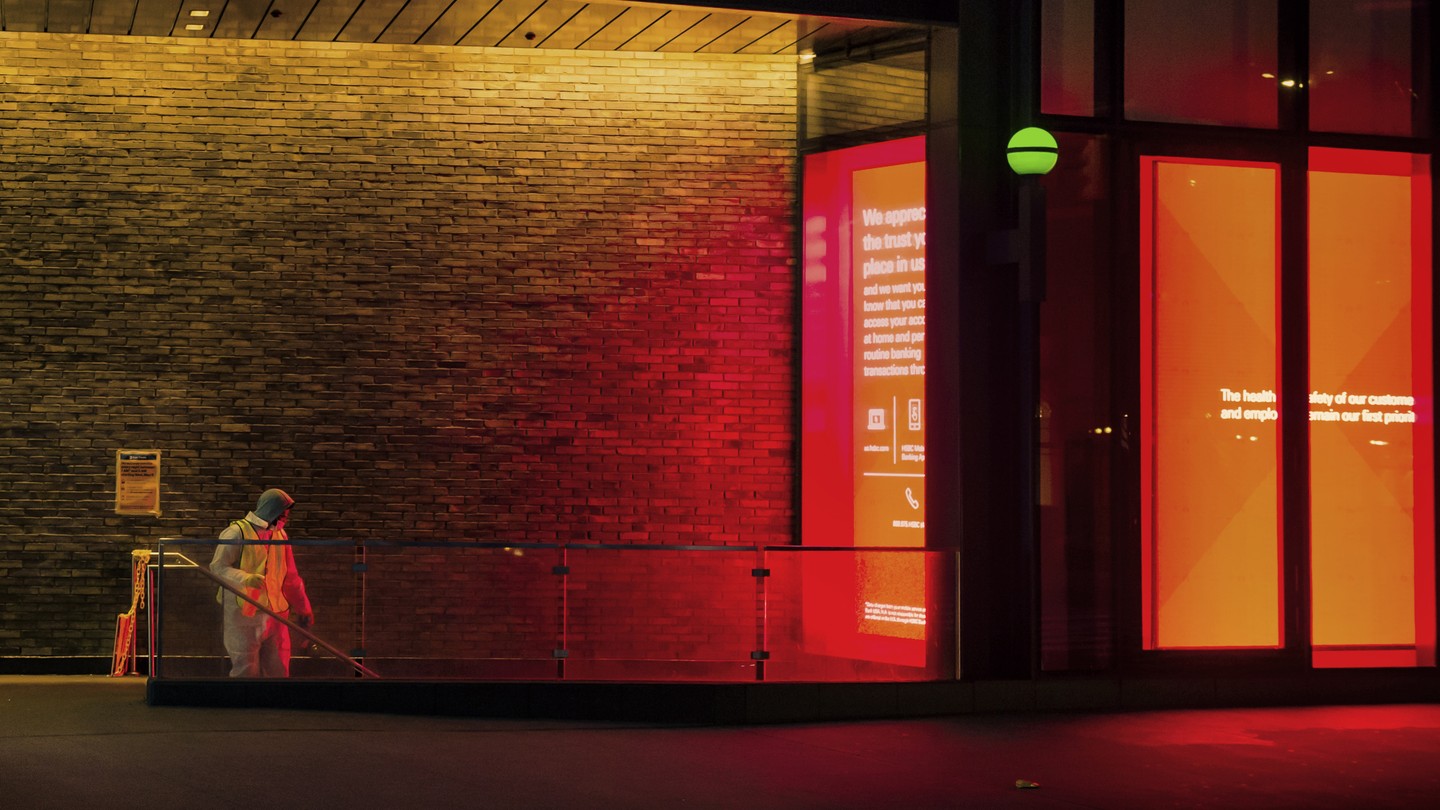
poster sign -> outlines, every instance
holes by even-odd
[[[804,632],[807,652],[918,668],[926,664],[926,559],[918,550],[925,548],[926,190],[925,138],[920,136],[806,155],[803,172],[803,242],[801,544],[855,551],[806,555],[804,566]],[[916,549],[918,553],[882,553],[871,549]]]
[[[115,513],[122,515],[153,515],[158,516],[160,512],[161,450],[116,450],[116,488]]]

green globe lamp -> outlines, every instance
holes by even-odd
[[[1007,160],[1014,173],[1021,175],[1043,175],[1052,170],[1058,159],[1058,143],[1052,134],[1038,127],[1026,127],[1016,132],[1010,139],[1007,146]]]

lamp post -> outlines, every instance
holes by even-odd
[[[1045,298],[1046,199],[1044,187],[1040,179],[1058,163],[1058,144],[1052,134],[1038,127],[1026,127],[1016,132],[1008,141],[1006,158],[1012,170],[1019,176],[1018,223],[1013,235],[1011,260],[1018,265],[1021,301],[1038,303]]]
[[[1020,404],[1023,409],[1021,448],[1023,452],[1021,513],[1019,517],[1026,574],[1032,678],[1038,673],[1041,617],[1039,564],[1040,524],[1040,450],[1041,409],[1039,332],[1041,304],[1046,294],[1046,192],[1042,179],[1058,162],[1058,144],[1052,134],[1038,127],[1025,127],[1016,132],[1007,143],[1006,159],[1018,178],[1017,227],[1010,232],[1008,258],[1017,270],[1019,383]]]

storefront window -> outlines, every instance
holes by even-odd
[[[821,53],[802,61],[800,72],[802,140],[811,142],[861,133],[871,133],[917,125],[926,119],[926,66],[924,49],[916,48],[874,56],[865,50],[859,55]]]
[[[1434,472],[1430,166],[1428,156],[1355,150],[1312,149],[1310,161],[1310,269],[1309,273],[1312,629],[1316,666],[1411,666],[1435,664]]]
[[[1310,3],[1310,69],[1309,102],[1311,130],[1408,136],[1426,134],[1429,105],[1427,49],[1415,47],[1415,31],[1423,30],[1425,3],[1397,2],[1376,3],[1363,0],[1326,0]]]
[[[1125,3],[1125,115],[1128,119],[1272,128],[1277,124],[1279,82],[1277,60],[1277,16],[1275,0],[1131,0]]]
[[[1143,632],[1145,649],[1260,648],[1281,646],[1279,499],[1278,261],[1279,166],[1267,163],[1147,157],[1141,161],[1141,507]]]
[[[1061,133],[1057,138],[1063,159],[1047,177],[1047,296],[1040,313],[1040,376],[1038,485],[1041,580],[1041,668],[1050,671],[1104,669],[1113,663],[1116,613],[1114,603],[1115,523],[1111,514],[1115,483],[1111,467],[1122,449],[1124,424],[1112,419],[1110,351],[1112,331],[1110,297],[1114,262],[1110,242],[1109,138]]]
[[[1041,52],[1041,111],[1048,114],[1090,116],[1095,115],[1095,29],[1095,0],[1045,0],[1042,10]]]

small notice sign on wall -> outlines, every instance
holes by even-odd
[[[116,488],[115,513],[122,515],[160,515],[161,450],[132,450],[122,449],[116,451]]]

